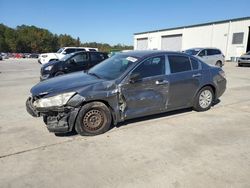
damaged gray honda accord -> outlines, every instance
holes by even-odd
[[[43,119],[49,131],[57,133],[68,132],[75,130],[81,135],[97,135],[105,132],[109,130],[111,124],[115,125],[119,122],[130,119],[174,110],[184,108],[192,107],[197,111],[204,111],[209,109],[215,100],[219,98],[224,92],[226,88],[226,81],[224,72],[221,68],[210,66],[195,58],[186,54],[176,52],[158,51],[129,51],[131,52],[121,53],[116,55],[91,68],[88,72],[79,72],[53,78],[39,83],[31,89],[31,95],[26,102],[26,109],[32,116],[36,117],[43,116]]]

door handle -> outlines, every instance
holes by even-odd
[[[157,85],[162,85],[170,83],[166,80],[158,80],[154,83]]]
[[[196,77],[200,77],[202,75],[199,73],[197,74],[193,74],[192,77],[195,78]]]

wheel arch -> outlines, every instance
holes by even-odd
[[[115,111],[109,103],[109,102],[105,100],[97,99],[98,100],[94,100],[86,101],[81,104],[81,108],[85,105],[90,103],[93,102],[98,102],[102,103],[107,106],[111,113],[112,123],[112,124],[116,125],[117,123],[117,119],[115,113]]]
[[[194,104],[195,100],[195,99],[197,95],[200,91],[201,90],[205,87],[211,87],[213,91],[214,95],[214,100],[217,98],[216,93],[216,87],[212,84],[206,84],[204,85],[198,89],[193,98],[192,104]]]

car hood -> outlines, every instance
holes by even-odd
[[[97,83],[103,82],[106,80],[96,78],[95,76],[89,75],[83,72],[78,72],[70,74],[69,74],[52,78],[41,82],[36,85],[31,89],[31,93],[33,97],[37,96],[50,95],[55,95],[61,93],[69,92],[72,91],[76,91],[78,88],[82,88],[89,85],[93,85]]]
[[[239,57],[241,58],[250,58],[250,55],[243,55],[241,56]]]
[[[43,65],[42,64],[42,68],[44,68],[48,66],[52,66],[58,63],[58,62],[62,62],[59,60],[53,60],[51,61],[50,61],[47,63]]]

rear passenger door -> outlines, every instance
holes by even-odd
[[[208,63],[208,64],[215,65],[216,62],[218,58],[218,54],[216,54],[216,50],[212,49],[207,49]]]
[[[90,61],[89,68],[93,67],[94,66],[107,58],[104,53],[94,52],[89,52],[90,57]]]
[[[168,55],[168,59],[171,73],[169,77],[169,97],[168,108],[170,109],[174,109],[182,107],[187,107],[192,105],[192,101],[196,93],[200,87],[200,85],[202,81],[202,75],[201,66],[200,62],[196,59],[188,56],[180,55]]]
[[[74,72],[78,71],[87,70],[89,66],[89,57],[87,52],[82,52],[84,53],[79,53],[74,56],[68,60],[67,65],[68,63],[67,70],[68,68],[68,72]]]
[[[210,64],[209,58],[207,54],[207,50],[205,49],[204,49],[200,51],[197,57],[204,62],[208,64]]]

